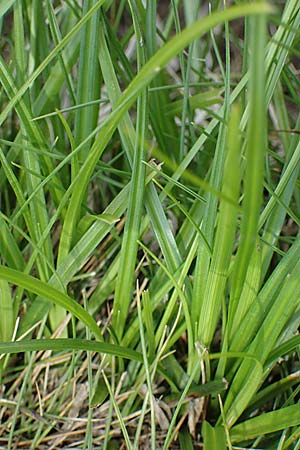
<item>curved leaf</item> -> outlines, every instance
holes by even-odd
[[[2,266],[0,266],[0,278],[23,288],[45,298],[55,304],[63,307],[84,323],[95,335],[99,340],[103,340],[101,332],[96,322],[88,312],[72,298],[49,285],[29,275],[23,273],[19,271]]]
[[[109,354],[127,359],[134,360],[139,362],[143,362],[142,354],[131,349],[108,343],[81,339],[36,339],[32,340],[25,340],[13,342],[0,342],[0,354],[19,353],[30,351],[47,351],[45,350],[62,351],[79,350],[103,353]]]

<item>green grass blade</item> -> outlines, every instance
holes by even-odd
[[[298,238],[291,247],[288,252],[278,265],[261,290],[249,310],[246,314],[242,325],[236,331],[232,338],[230,345],[230,349],[234,351],[242,351],[246,349],[262,325],[265,316],[262,313],[262,305],[264,305],[264,311],[269,311],[278,295],[285,280],[293,270],[299,259],[300,253],[300,239]]]
[[[112,344],[82,339],[63,339],[40,339],[24,340],[13,342],[0,342],[0,354],[17,353],[29,351],[42,351],[51,350],[60,352],[62,351],[79,350],[104,353],[135,361],[142,362],[143,359],[142,354],[131,349]]]
[[[85,311],[83,307],[70,297],[54,288],[48,284],[41,281],[35,278],[18,271],[1,266],[0,267],[0,278],[23,288],[31,292],[41,296],[51,302],[60,306],[68,310],[76,317],[84,323],[94,334],[99,340],[103,340],[101,332],[93,317]]]
[[[65,286],[69,283],[74,275],[79,271],[90,256],[94,250],[110,231],[113,226],[103,221],[95,221],[58,267],[55,274],[51,277],[48,283],[58,289],[61,288],[61,283],[57,283],[59,279]],[[26,315],[21,322],[20,327],[20,335],[28,330],[48,312],[49,308],[49,302],[42,298],[38,297],[30,309],[30,313]],[[121,217],[125,210],[129,191],[129,185],[126,185],[118,195],[105,210],[104,213],[117,218]],[[154,174],[153,172],[147,175],[146,184],[150,181]]]
[[[251,411],[253,411],[257,408],[263,407],[268,402],[275,401],[280,398],[281,398],[291,392],[291,388],[295,385],[299,384],[300,376],[299,372],[295,372],[265,387],[258,392],[253,398],[247,410],[246,414]],[[287,403],[285,403],[281,406],[286,406]]]
[[[14,4],[15,0],[4,0],[1,2],[0,9],[0,18],[2,18],[13,4]]]
[[[181,259],[176,242],[169,223],[162,205],[160,200],[155,191],[155,188],[152,183],[148,188],[146,192],[145,198],[146,202],[146,208],[151,220],[152,227],[161,248],[166,261],[167,266],[171,272],[176,271],[178,267],[181,263]]]
[[[114,448],[162,447],[166,448],[201,446],[205,448],[264,447],[299,450],[300,422],[287,422],[290,405],[295,406],[300,392],[297,362],[299,358],[300,237],[299,132],[300,84],[297,74],[300,15],[299,0],[287,0],[277,13],[269,1],[238,2],[233,8],[218,1],[209,6],[207,17],[200,1],[172,0],[168,12],[166,3],[149,0],[102,0],[30,1],[0,2],[0,29],[3,51],[0,60],[0,126],[0,254],[0,306],[3,321],[0,325],[0,373],[5,387],[0,406],[3,429],[2,444],[10,450],[22,440],[32,450],[46,442],[56,445],[56,436],[75,415],[68,408],[77,402],[76,386],[85,390],[80,416],[84,414],[82,446],[91,449],[93,445]],[[98,400],[107,419],[103,435],[94,435],[95,408]],[[79,434],[60,433],[61,445],[75,444]],[[142,284],[142,306],[133,293],[135,278]],[[72,329],[72,337],[86,340],[49,340],[50,335],[60,338]],[[259,38],[268,16],[268,44]],[[241,120],[235,110],[235,104],[241,105]],[[46,383],[49,375],[59,386]],[[77,100],[77,93],[93,100]],[[89,120],[91,109],[96,114]]]
[[[201,343],[206,346],[210,345],[218,322],[221,303],[222,298],[225,294],[225,286],[228,278],[229,268],[235,237],[237,222],[237,208],[224,200],[221,200],[217,228],[210,267],[208,272],[208,276],[204,292],[204,301],[200,312],[198,334]],[[240,190],[241,172],[240,166],[241,142],[239,130],[240,114],[239,108],[232,108],[228,131],[227,155],[224,167],[223,184],[222,190],[223,194],[231,198],[234,203],[238,203]]]
[[[204,109],[209,106],[216,105],[222,103],[222,99],[221,94],[224,89],[214,89],[209,91],[201,93],[196,94],[189,97],[189,105],[192,112],[196,109]],[[184,100],[179,100],[173,102],[167,106],[166,115],[178,115],[182,111]]]
[[[13,268],[17,269],[21,271],[24,269],[24,261],[23,256],[19,248],[17,241],[12,234],[11,230],[2,216],[0,214],[0,251],[1,255],[5,260],[8,265]]]
[[[126,444],[127,450],[133,450],[132,446],[122,415],[118,405],[111,387],[107,378],[104,372],[103,373],[103,377],[106,384],[106,386],[110,395],[112,403],[114,407],[122,432],[124,439]]]
[[[48,0],[46,2],[47,14],[49,21],[50,28],[53,39],[54,45],[58,45],[61,40],[61,35],[58,24],[56,19],[55,14],[52,3]],[[66,62],[64,53],[62,52],[58,55],[61,66],[61,68],[65,78],[70,96],[74,104],[76,104],[76,98],[73,84],[71,76],[69,73]],[[51,77],[48,77],[48,81],[49,79]]]
[[[246,154],[246,168],[244,184],[243,216],[242,220],[240,241],[232,277],[231,296],[229,310],[229,320],[233,320],[232,317],[236,309],[246,275],[249,260],[252,254],[255,245],[257,234],[260,209],[262,201],[262,197],[264,173],[264,164],[266,144],[266,109],[265,76],[265,68],[264,64],[265,58],[266,26],[266,15],[251,18],[252,36],[249,89],[249,121],[247,129]]]
[[[223,64],[219,63],[224,82],[225,90],[224,106],[220,112],[219,129],[218,137],[215,150],[215,155],[212,164],[209,182],[214,191],[220,191],[222,183],[224,179],[224,167],[226,155],[227,127],[229,115],[230,99],[230,89],[231,85],[230,76],[230,52],[228,34],[228,23],[225,21],[225,47],[226,71],[224,74]],[[202,333],[202,325],[200,317],[207,304],[204,294],[207,284],[208,273],[211,262],[211,256],[199,242],[198,252],[194,276],[195,278],[192,299],[192,315],[194,323],[195,340],[199,338],[199,333]],[[204,212],[202,222],[202,229],[208,240],[210,246],[212,247],[215,234],[215,228],[217,220],[217,214],[218,200],[213,191],[207,191],[207,205]],[[214,48],[216,48],[215,42],[213,38]],[[216,54],[218,59],[218,49]],[[212,300],[211,305],[214,308]]]
[[[18,113],[22,126],[22,131],[28,139],[41,149],[48,149],[48,145],[43,132],[37,124],[32,121],[32,114],[30,109],[28,106],[28,98],[25,94],[24,98],[20,99],[16,107],[17,115]],[[42,152],[37,159],[25,144],[26,144],[22,138],[23,154],[27,161],[28,169],[40,175],[41,171],[41,168],[47,168],[47,171],[51,173],[54,167],[53,162],[50,158],[44,157]],[[7,66],[2,58],[0,58],[0,80],[9,98],[13,98],[17,90],[14,80]],[[51,178],[50,189],[54,199],[59,205],[62,196],[61,192],[64,192],[63,184],[59,178],[53,175]],[[34,185],[30,187],[36,193],[30,198],[40,197],[40,201],[42,202],[42,191],[37,186],[33,179],[30,178],[29,182]]]
[[[243,326],[246,314],[251,306],[257,299],[257,295],[259,290],[261,277],[261,249],[258,243],[257,243],[253,251],[251,260],[250,260],[244,285],[242,290],[241,297],[243,300],[238,303],[236,311],[230,332],[229,341],[231,341]]]
[[[224,450],[227,448],[226,443],[226,437],[225,432],[223,427],[219,426],[213,427],[206,421],[204,421],[202,427],[202,431],[204,442],[204,450]]]
[[[172,438],[174,438],[174,430],[173,432],[176,422],[176,420],[180,411],[182,404],[188,393],[191,385],[195,377],[196,373],[199,369],[199,360],[193,369],[193,370],[190,377],[189,377],[181,394],[171,420],[170,424],[165,440],[163,447],[163,450],[167,450],[170,446],[172,442]]]
[[[178,151],[178,141],[176,138],[176,129],[172,120],[164,114],[168,99],[165,92],[153,91],[149,92],[149,107],[151,124],[159,146],[163,152],[168,154],[171,153],[176,154]],[[157,0],[154,0],[147,2],[145,24],[145,43],[147,50],[148,59],[153,58],[157,51],[157,30],[156,21],[158,4]],[[156,87],[164,84],[164,73],[158,73],[151,84],[152,87]]]
[[[187,331],[188,341],[188,350],[189,356],[193,352],[194,346],[193,335],[192,330],[191,319],[188,305],[186,297],[181,287],[178,283],[173,274],[173,271],[171,271],[160,262],[159,258],[156,257],[151,250],[150,250],[141,242],[139,242],[140,246],[151,256],[162,269],[171,281],[182,304],[183,310],[184,312]]]
[[[151,301],[150,296],[148,291],[146,291],[142,293],[142,303],[143,307],[144,315],[141,321],[141,323],[145,323],[146,333],[148,344],[148,358],[150,362],[152,362],[154,358],[155,354],[155,337],[154,324],[152,312]]]
[[[260,362],[264,364],[273,349],[280,334],[294,313],[298,305],[298,300],[300,293],[300,287],[298,282],[300,270],[300,263],[298,261],[291,273],[287,275],[281,291],[273,303],[255,337],[249,348],[249,352],[256,355]],[[254,367],[251,361],[245,360],[242,363],[232,383],[225,402],[224,409],[227,423],[230,428],[247,406],[252,396],[256,391],[262,382],[262,376],[261,369]]]
[[[24,28],[23,13],[22,8],[22,4],[20,0],[16,0],[14,4],[14,35],[15,51],[15,55],[17,71],[16,76],[17,86],[21,86],[26,78],[26,64],[25,51]],[[29,100],[28,94],[25,97]]]
[[[165,64],[190,42],[199,37],[220,22],[233,19],[241,15],[264,14],[273,11],[270,7],[262,2],[258,4],[250,4],[234,7],[214,14],[193,24],[162,47],[148,62],[140,71],[122,95],[114,111],[105,122],[76,178],[65,221],[62,236],[62,244],[60,248],[62,254],[61,259],[70,251],[70,240],[66,237],[73,234],[75,225],[78,219],[83,199],[92,173],[96,164],[103,153],[109,141],[119,122],[129,108],[135,101],[141,92],[156,76]]]
[[[300,409],[298,404],[296,404],[279,410],[266,413],[239,424],[232,428],[230,435],[233,442],[238,442],[248,440],[263,435],[276,432],[280,430],[287,429],[300,424]]]
[[[0,280],[0,314],[2,318],[0,325],[0,341],[8,341],[12,338],[14,330],[14,321],[13,300],[11,294],[10,288],[6,280]]]
[[[49,111],[53,112],[53,100],[60,91],[62,86],[65,81],[65,74],[60,61],[59,61],[50,68],[49,75],[40,93],[35,101],[34,100],[33,108],[35,115],[40,115]],[[72,38],[72,45],[67,46],[64,50],[64,61],[67,71],[70,72],[72,68],[75,63],[78,56],[80,44],[80,32]],[[71,22],[71,27],[73,24]]]
[[[270,354],[266,362],[266,367],[272,365],[275,361],[289,353],[297,349],[300,345],[300,336],[294,336],[274,349]]]
[[[180,449],[183,450],[194,450],[194,448],[191,435],[189,434],[187,430],[181,430],[179,433],[179,439]]]
[[[22,97],[33,82],[59,53],[70,41],[73,37],[101,6],[105,0],[99,0],[88,12],[85,16],[80,19],[77,23],[61,41],[50,53],[41,63],[34,71],[32,74],[19,90],[9,102],[4,109],[0,115],[0,126],[6,118],[8,114],[11,110]]]
[[[153,376],[151,372],[150,373],[151,367],[149,364],[148,356],[147,355],[146,342],[144,330],[144,326],[142,316],[141,304],[139,295],[141,294],[137,291],[137,301],[138,317],[140,332],[141,345],[142,349],[143,359],[146,377],[149,399],[151,414],[151,450],[156,450],[156,434],[155,411],[155,400],[153,394]]]
[[[169,322],[176,309],[176,303],[178,294],[176,289],[172,294],[170,298],[163,314],[159,322],[156,332],[156,344],[158,344],[163,334],[164,329]],[[196,253],[197,246],[197,242],[198,241],[194,240],[182,266],[180,268],[180,272],[178,276],[178,280],[177,282],[179,287],[183,288],[187,275],[188,271],[189,271]]]
[[[177,267],[180,261],[179,255],[174,238],[171,232],[162,207],[155,189],[151,186],[149,186],[145,200],[147,211],[154,228],[164,256],[166,260],[168,267]],[[101,38],[102,45],[100,47],[100,59],[102,66],[103,75],[105,80],[109,95],[113,105],[117,102],[120,96],[120,90],[109,53],[104,40]],[[134,129],[128,114],[126,113],[123,119],[119,121],[118,129],[129,161],[131,165],[134,153],[134,146],[140,149],[141,144],[135,134]],[[126,260],[125,266],[121,264],[121,268],[126,266],[124,282],[126,277],[128,283],[130,283],[130,273],[128,266],[130,260],[128,257],[132,252],[125,248],[128,247],[123,242],[124,256]],[[135,238],[131,235],[136,232],[134,226],[128,225],[130,238],[126,239],[130,249],[133,247]],[[129,303],[131,288],[125,288],[123,283],[123,288],[119,290],[122,294],[122,299],[127,299],[125,304]],[[138,219],[137,208],[133,207],[132,219],[136,222]],[[135,184],[138,182],[138,177],[133,177]],[[143,189],[139,187],[138,192],[142,193]],[[120,273],[118,279],[121,280],[123,278]],[[160,226],[163,222],[164,226]]]
[[[137,111],[136,134],[132,171],[125,226],[121,250],[119,270],[116,285],[112,323],[117,332],[119,339],[121,338],[125,324],[131,297],[138,246],[137,241],[139,237],[144,196],[145,184],[145,166],[143,162],[146,156],[145,143],[144,143],[147,124],[147,118],[148,114],[147,107],[147,91],[145,90],[140,93],[137,104]],[[137,42],[141,42],[142,35],[138,18],[133,3],[129,3],[133,20]],[[143,46],[137,45],[137,51],[138,71],[142,68],[145,63],[145,56]]]
[[[98,9],[81,30],[81,45],[80,49],[78,73],[77,92],[77,101],[80,103],[86,103],[98,99],[101,91],[100,86],[100,71],[98,59],[100,24],[100,12]],[[76,110],[75,119],[75,142],[78,146],[85,138],[89,136],[97,124],[99,109],[99,104],[96,103],[85,108]],[[89,10],[97,5],[97,0],[88,0],[83,3],[83,17],[87,14]],[[90,146],[90,141],[81,149],[80,155],[84,161]]]

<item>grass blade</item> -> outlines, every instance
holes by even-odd
[[[104,353],[135,361],[142,362],[143,359],[142,354],[133,350],[112,344],[83,339],[67,339],[60,338],[56,339],[42,339],[24,340],[13,342],[0,342],[0,354],[17,353],[31,351],[42,351],[51,350],[61,352],[61,351],[80,350],[94,352]]]
[[[210,344],[214,335],[219,316],[221,302],[224,292],[228,276],[231,257],[235,238],[237,222],[237,208],[224,200],[221,200],[219,213],[218,224],[214,244],[211,262],[208,274],[204,295],[204,301],[200,312],[198,334],[201,343],[208,347]],[[228,132],[227,155],[224,167],[223,184],[222,193],[231,198],[234,203],[238,203],[241,177],[240,161],[241,143],[239,129],[240,113],[238,107],[232,109]]]
[[[0,267],[0,278],[14,284],[43,297],[52,302],[70,311],[76,317],[84,323],[94,334],[99,340],[103,340],[103,338],[100,330],[94,319],[73,299],[49,285],[35,278],[18,271],[1,266]]]
[[[248,262],[252,254],[255,245],[258,229],[259,214],[262,201],[263,182],[264,174],[264,164],[266,144],[266,114],[265,91],[265,69],[264,65],[265,57],[266,27],[266,16],[263,15],[251,18],[252,34],[252,59],[250,65],[249,96],[249,121],[247,131],[246,168],[244,186],[243,215],[241,227],[241,236],[232,278],[231,296],[229,310],[229,320],[234,320],[233,318],[242,289],[248,266]]]
[[[287,429],[300,424],[300,409],[298,404],[296,404],[279,410],[270,412],[241,423],[232,428],[230,435],[233,442],[245,441],[255,437],[275,432],[280,430]]]

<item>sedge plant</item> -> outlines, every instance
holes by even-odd
[[[297,0],[274,2],[211,2],[132,0],[118,2],[101,0],[68,1],[3,0],[0,5],[1,54],[0,59],[0,158],[1,164],[0,263],[0,367],[1,387],[0,410],[0,443],[4,448],[159,449],[191,449],[222,450],[237,448],[300,449],[299,364],[300,283],[299,194],[300,127],[298,81],[300,8]]]

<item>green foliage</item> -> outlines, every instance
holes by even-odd
[[[199,440],[205,449],[247,448],[290,449],[300,447],[299,385],[300,263],[299,215],[300,211],[299,174],[300,165],[298,51],[300,16],[299,1],[274,2],[239,2],[231,7],[214,1],[210,12],[206,2],[138,0],[122,1],[87,0],[79,1],[3,0],[0,6],[1,55],[0,60],[0,173],[0,253],[0,374],[4,389],[0,399],[1,437],[6,449],[18,448],[19,442],[31,449],[49,446],[75,446],[75,417],[85,438],[76,444],[78,448],[172,449],[177,437],[180,448],[190,450]],[[103,433],[93,433],[98,420],[105,422]]]

